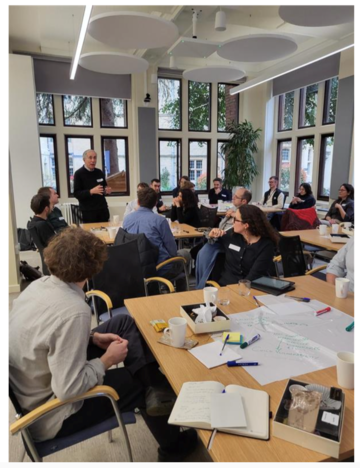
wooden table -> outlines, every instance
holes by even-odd
[[[319,229],[311,229],[307,230],[289,231],[284,231],[280,232],[280,234],[287,237],[290,236],[300,236],[301,242],[323,248],[323,249],[333,251],[337,251],[341,249],[345,244],[341,243],[335,243],[331,242],[330,238],[324,236],[320,236]],[[331,234],[331,229],[329,226],[327,229],[327,235]],[[342,229],[340,226],[338,233],[342,233]]]
[[[177,223],[178,222],[171,222],[171,228],[175,239],[179,240],[179,244],[183,239],[190,238],[199,238],[203,237],[204,233],[196,231],[196,229],[190,225]],[[104,222],[102,223],[94,223],[80,224],[80,227],[85,230],[91,232],[92,229],[99,229],[102,227],[106,228],[111,227],[121,227],[122,223],[116,226],[110,222]],[[106,244],[113,244],[114,240],[110,238],[107,230],[103,230],[101,231],[97,231],[96,235],[100,234],[99,235]]]
[[[148,322],[154,319],[167,319],[179,315],[180,305],[203,302],[203,292],[200,290],[173,294],[126,300],[125,305],[135,320],[138,327],[177,395],[184,382],[214,380],[226,385],[233,384],[264,390],[270,395],[270,410],[275,414],[286,384],[287,379],[262,386],[242,368],[222,366],[209,370],[185,350],[172,348],[158,343],[159,335]],[[217,433],[213,446],[209,453],[214,461],[221,462],[305,462],[336,461],[327,456],[271,436],[269,441],[264,441],[226,434]],[[323,301],[353,316],[354,301],[352,293],[347,299],[336,299],[333,286],[315,278],[304,276],[290,279],[296,282],[296,290],[289,294],[302,295]],[[346,397],[346,407],[340,459],[345,459],[354,455],[354,390],[344,390]],[[230,304],[222,309],[227,313],[244,312],[256,308],[251,295],[246,298],[238,296],[238,285],[228,286],[230,293]],[[337,386],[336,368],[332,367],[296,377],[307,382],[321,383],[328,386]],[[191,330],[187,327],[187,335],[197,339],[201,345],[212,341],[209,334],[193,335]],[[198,430],[201,439],[206,447],[211,434],[210,431]],[[270,434],[272,434],[272,422],[270,422]],[[263,294],[253,290],[252,294]]]

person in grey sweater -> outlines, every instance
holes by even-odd
[[[333,258],[327,268],[326,280],[330,283],[335,285],[336,278],[341,277],[345,277],[350,280],[349,290],[354,292],[354,237],[351,238],[338,252]]]
[[[62,401],[79,395],[98,385],[108,385],[114,388],[120,396],[119,407],[121,411],[129,411],[138,407],[159,445],[159,461],[180,461],[195,448],[197,441],[195,430],[184,437],[177,426],[168,426],[167,421],[171,406],[167,401],[174,401],[175,397],[164,376],[159,372],[157,363],[130,316],[120,314],[91,331],[91,311],[85,300],[83,288],[87,279],[100,272],[107,257],[107,246],[91,233],[75,228],[67,228],[53,238],[44,252],[45,261],[52,274],[33,282],[15,301],[10,315],[9,338],[9,367],[10,385],[24,411],[28,412],[56,397]],[[105,398],[98,398],[66,405],[47,415],[30,427],[33,440],[40,441],[69,435],[105,420],[113,415],[112,404]],[[114,369],[109,368],[123,361],[126,366]]]

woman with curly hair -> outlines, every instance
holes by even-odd
[[[184,223],[192,226],[196,228],[200,226],[200,222],[199,211],[198,207],[195,193],[191,189],[187,188],[181,188],[179,192],[179,196],[173,199],[172,209],[171,214],[171,221],[179,220],[179,223]]]
[[[237,211],[234,221],[234,227],[233,231],[225,231],[218,229],[214,229],[209,233],[210,242],[218,241],[222,243],[225,251],[225,264],[220,276],[219,283],[221,286],[236,283],[241,279],[247,279],[251,281],[263,276],[267,276],[272,265],[275,248],[278,242],[279,237],[276,231],[272,227],[261,209],[253,205],[241,205]]]

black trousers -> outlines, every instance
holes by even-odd
[[[93,330],[102,333],[114,333],[129,341],[127,357],[124,362],[125,367],[107,370],[104,378],[103,385],[108,385],[115,389],[119,395],[118,406],[121,412],[129,411],[138,407],[147,425],[160,446],[164,449],[176,447],[179,435],[179,427],[167,425],[168,416],[154,417],[148,416],[145,410],[145,391],[148,386],[158,386],[165,378],[162,373],[158,370],[158,366],[152,354],[139,332],[133,319],[127,315],[118,315]],[[80,410],[66,419],[56,437],[60,437],[70,435],[83,429],[101,422],[113,416],[114,412],[110,400],[105,397],[100,397],[86,400]],[[87,352],[88,360],[100,357],[105,351],[90,343]]]
[[[108,208],[105,208],[100,210],[82,211],[83,223],[87,223],[108,222],[110,217],[110,214]]]

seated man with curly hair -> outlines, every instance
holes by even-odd
[[[163,400],[174,400],[174,395],[165,378],[158,370],[158,365],[130,316],[124,315],[116,316],[91,331],[91,311],[85,300],[83,288],[87,279],[100,272],[107,257],[107,247],[99,238],[78,228],[67,228],[51,240],[44,252],[44,257],[51,274],[33,282],[15,301],[10,316],[9,339],[9,370],[11,387],[24,411],[30,411],[55,397],[64,400],[80,395],[95,386],[103,384],[113,387],[120,396],[119,407],[122,412],[139,407],[145,421],[159,444],[159,461],[180,461],[195,448],[197,441],[196,430],[191,430],[180,433],[179,428],[167,424],[168,415],[171,409],[171,402],[167,404]],[[113,415],[112,405],[107,398],[97,398],[66,405],[44,417],[30,428],[34,440],[40,441],[71,434],[107,419]],[[124,362],[125,367],[109,369],[120,362]]]

